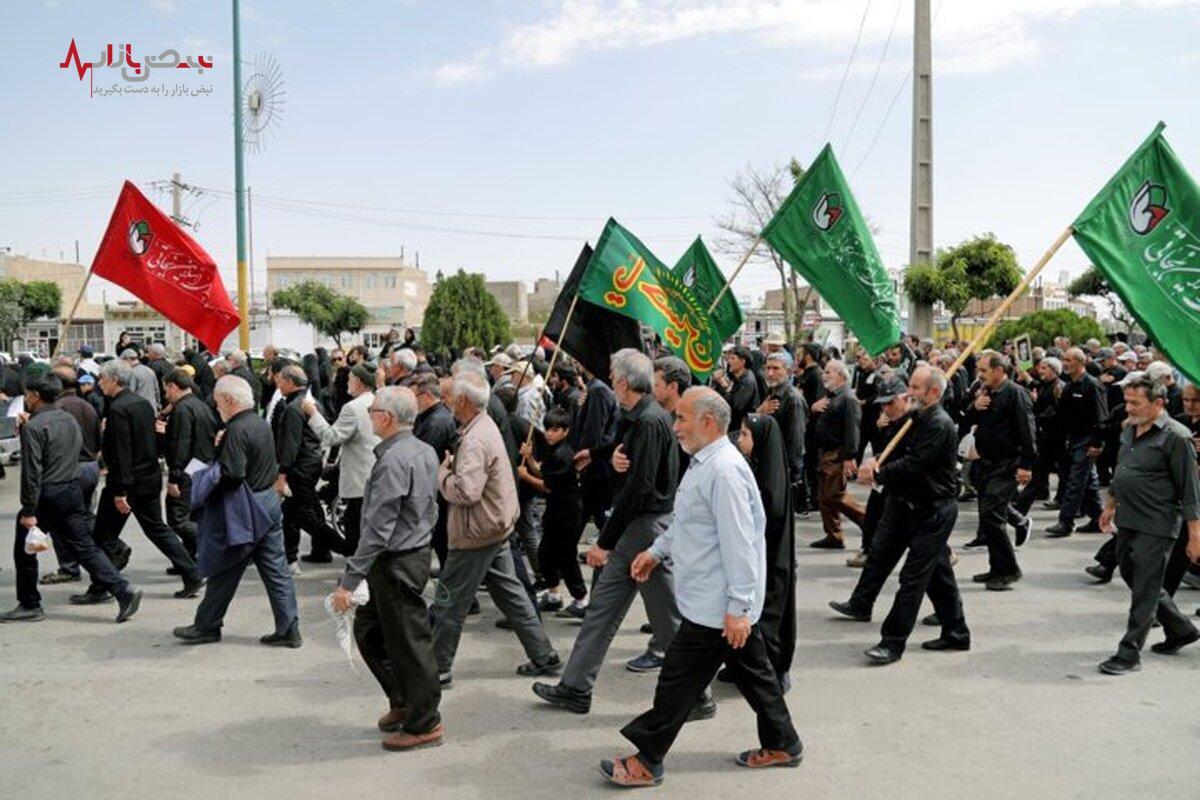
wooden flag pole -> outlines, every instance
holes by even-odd
[[[92,269],[89,268],[80,289],[63,326],[59,329],[59,335],[54,348],[50,356],[51,363],[61,349],[67,333],[74,318],[92,275]]]
[[[726,292],[730,287],[741,271],[755,252],[762,241],[762,235],[759,234],[750,248],[724,285],[708,309],[709,314],[715,309]]]
[[[1074,234],[1074,228],[1068,225],[1008,297],[997,308],[984,326],[947,370],[946,375],[948,379],[963,365],[970,354],[982,346],[993,333],[1001,318],[1013,304],[1028,288],[1036,277],[1060,248]],[[896,434],[876,460],[877,466],[881,466],[912,427],[913,423],[911,417]]]
[[[579,296],[578,290],[570,305],[561,330],[559,334],[559,340],[556,345],[547,369],[547,375],[552,375],[554,366],[562,347],[561,343],[564,337],[573,315]],[[531,367],[531,357],[527,362],[517,386],[518,393],[526,377]],[[530,443],[536,426],[531,422],[525,443]],[[538,338],[545,338],[545,325],[542,331],[542,336]],[[535,341],[535,350],[537,345]]]

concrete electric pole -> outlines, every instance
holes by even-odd
[[[931,261],[933,256],[932,214],[932,96],[931,59],[931,25],[930,0],[915,0],[913,73],[912,152],[911,176],[909,264]],[[933,335],[933,311],[931,305],[910,303],[909,314],[909,332],[925,338]]]
[[[171,187],[172,195],[172,220],[178,225],[182,225],[183,221],[181,209],[182,195],[182,186],[180,174],[176,171],[172,177]]]

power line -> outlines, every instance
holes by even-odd
[[[845,84],[859,46],[865,24],[871,5],[871,0],[867,0],[857,33],[856,38],[838,87],[828,123],[822,141],[828,141],[836,113]]]
[[[872,94],[883,65],[885,61],[901,11],[906,0],[898,0],[891,25],[884,45],[881,52],[868,88],[858,108],[842,148],[843,152],[848,148],[861,116]]]

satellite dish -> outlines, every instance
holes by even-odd
[[[270,54],[259,52],[250,66],[250,73],[243,88],[243,141],[253,152],[261,152],[265,147],[266,142],[280,123],[285,111],[285,93],[283,76],[278,63]]]

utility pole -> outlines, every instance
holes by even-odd
[[[913,72],[912,151],[911,176],[909,264],[931,262],[933,256],[932,213],[932,87],[931,64],[931,25],[930,0],[915,0]],[[910,302],[909,315],[909,331],[924,338],[933,335],[933,308],[929,305]]]
[[[235,180],[236,246],[238,302],[240,322],[239,331],[239,348],[247,352],[250,346],[248,269],[246,258],[246,240],[244,202],[244,188],[243,89],[241,73],[240,12],[240,0],[232,0],[233,46],[233,77]]]
[[[171,188],[172,194],[172,219],[178,225],[182,225],[183,221],[181,209],[182,197],[182,186],[180,173],[174,172],[172,178],[172,184]]]

